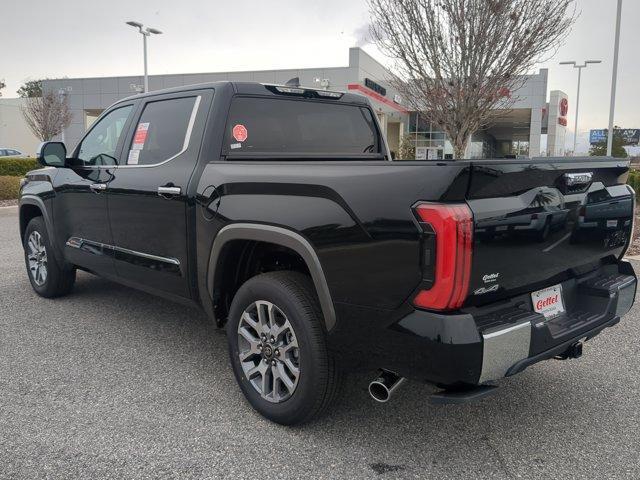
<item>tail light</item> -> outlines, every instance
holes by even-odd
[[[429,250],[432,261],[428,263],[430,270],[428,275],[432,281],[431,288],[422,290],[417,294],[413,301],[416,307],[433,310],[453,310],[461,307],[468,293],[471,268],[473,237],[473,216],[469,207],[465,204],[440,204],[422,203],[415,206],[415,211],[420,221],[430,246]]]

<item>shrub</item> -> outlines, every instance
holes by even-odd
[[[37,159],[33,158],[3,157],[0,157],[0,176],[12,176],[23,177],[27,172],[41,167]]]
[[[0,200],[10,200],[17,199],[19,195],[20,185],[20,181],[22,177],[14,176],[0,176]]]
[[[403,136],[400,142],[399,150],[397,160],[415,160],[415,153],[416,155],[415,146],[415,135],[409,134]]]
[[[629,174],[628,180],[627,183],[636,191],[636,195],[639,199],[640,197],[640,171],[638,170],[634,170],[632,169]]]

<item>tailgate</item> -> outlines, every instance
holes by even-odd
[[[632,191],[626,184],[629,162],[612,159],[550,159],[534,161],[501,161],[473,162],[467,200],[474,217],[474,245],[468,304],[479,305],[552,285],[594,269],[605,263],[615,262],[624,253],[631,235],[633,221],[634,197]]]

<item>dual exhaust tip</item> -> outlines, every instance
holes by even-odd
[[[384,370],[381,370],[378,377],[369,384],[369,393],[373,399],[381,403],[386,403],[391,397],[394,392],[404,383],[406,379],[392,372]]]

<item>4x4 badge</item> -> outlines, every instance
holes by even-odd
[[[474,291],[474,295],[483,295],[489,293],[496,292],[500,288],[500,284],[496,284],[489,287],[482,287]]]

